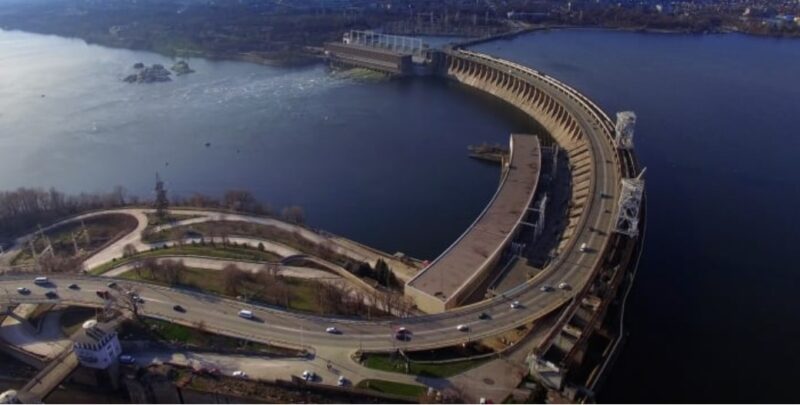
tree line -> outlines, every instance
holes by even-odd
[[[129,194],[125,188],[117,186],[109,193],[83,193],[71,195],[52,188],[48,189],[38,188],[20,188],[10,191],[0,191],[0,243],[33,231],[39,224],[43,226],[64,218],[95,210],[117,208],[129,206],[155,206],[155,201],[143,200],[136,196]],[[187,197],[175,196],[167,204],[174,206],[223,209],[246,213],[279,217],[289,222],[300,224],[305,223],[305,212],[301,207],[292,205],[284,208],[279,212],[274,211],[269,204],[258,201],[251,192],[244,190],[228,190],[219,198],[197,194]],[[162,200],[158,206],[163,209],[167,209]],[[167,197],[165,189],[162,197]]]

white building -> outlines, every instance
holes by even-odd
[[[117,361],[118,356],[121,354],[121,347],[115,330],[110,326],[106,324],[101,324],[94,320],[84,322],[82,331],[75,339],[74,346],[74,350],[82,365],[88,367],[98,369],[105,369]]]

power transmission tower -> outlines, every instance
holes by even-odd
[[[160,175],[156,172],[156,182],[155,191],[156,195],[155,200],[155,206],[157,215],[161,218],[163,218],[166,216],[169,203],[167,196],[167,191],[164,186],[164,182],[161,180]]]
[[[84,236],[85,242],[87,246],[90,245],[91,241],[90,235],[89,231],[84,222],[82,218],[81,221],[81,226]]]

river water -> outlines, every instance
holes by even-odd
[[[429,80],[369,81],[332,75],[322,66],[286,69],[231,62],[188,60],[197,73],[164,84],[132,85],[120,82],[135,62],[171,64],[170,59],[150,53],[90,46],[73,39],[0,31],[0,190],[23,186],[54,186],[67,191],[105,191],[118,184],[136,194],[150,196],[156,170],[166,179],[170,193],[186,195],[196,192],[216,195],[229,188],[246,188],[275,206],[298,204],[305,207],[311,224],[390,251],[400,250],[429,260],[449,245],[483,208],[497,186],[498,168],[466,159],[466,145],[483,141],[505,143],[511,131],[536,131],[536,125],[501,103],[450,84]],[[525,63],[569,83],[593,98],[609,113],[630,108],[638,113],[636,144],[638,155],[647,168],[648,216],[647,243],[627,313],[630,337],[599,399],[614,402],[793,401],[800,328],[796,291],[800,276],[792,261],[793,244],[800,240],[800,169],[796,156],[800,148],[800,42],[733,35],[698,36],[645,34],[590,30],[543,32],[477,46],[478,50]]]
[[[800,305],[797,293],[800,277],[793,251],[800,240],[800,132],[800,41],[760,38],[738,35],[689,36],[579,30],[546,32],[483,45],[476,49],[528,64],[575,86],[600,104],[609,113],[632,108],[638,115],[635,143],[640,162],[647,167],[648,226],[644,253],[627,312],[630,338],[600,398],[604,401],[663,402],[794,402],[800,352]]]
[[[172,60],[156,54],[86,45],[83,41],[25,33],[0,31],[0,190],[24,186],[56,187],[69,192],[107,191],[119,184],[135,194],[151,197],[156,170],[166,181],[168,192],[185,196],[195,193],[218,195],[226,189],[247,189],[277,208],[290,204],[303,206],[310,224],[393,252],[399,250],[430,260],[447,247],[476,217],[498,186],[499,168],[467,158],[467,145],[486,141],[507,144],[511,131],[529,131],[536,126],[519,113],[488,98],[436,80],[359,81],[330,75],[325,66],[289,69],[234,62],[188,61],[196,73],[158,84],[128,84],[121,81],[135,62],[173,64]]]

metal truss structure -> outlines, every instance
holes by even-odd
[[[630,110],[616,113],[615,134],[615,141],[616,147],[623,149],[633,149],[633,141],[634,129],[636,121],[636,114]]]
[[[632,237],[638,236],[638,228],[639,216],[644,190],[644,181],[643,177],[645,170],[643,170],[636,178],[622,179],[622,186],[618,202],[618,215],[615,228],[616,232]]]
[[[376,33],[371,31],[364,31],[352,30],[344,35],[344,43],[358,45],[387,49],[397,53],[406,54],[417,56],[422,56],[424,51],[424,46],[421,39],[409,37]]]

